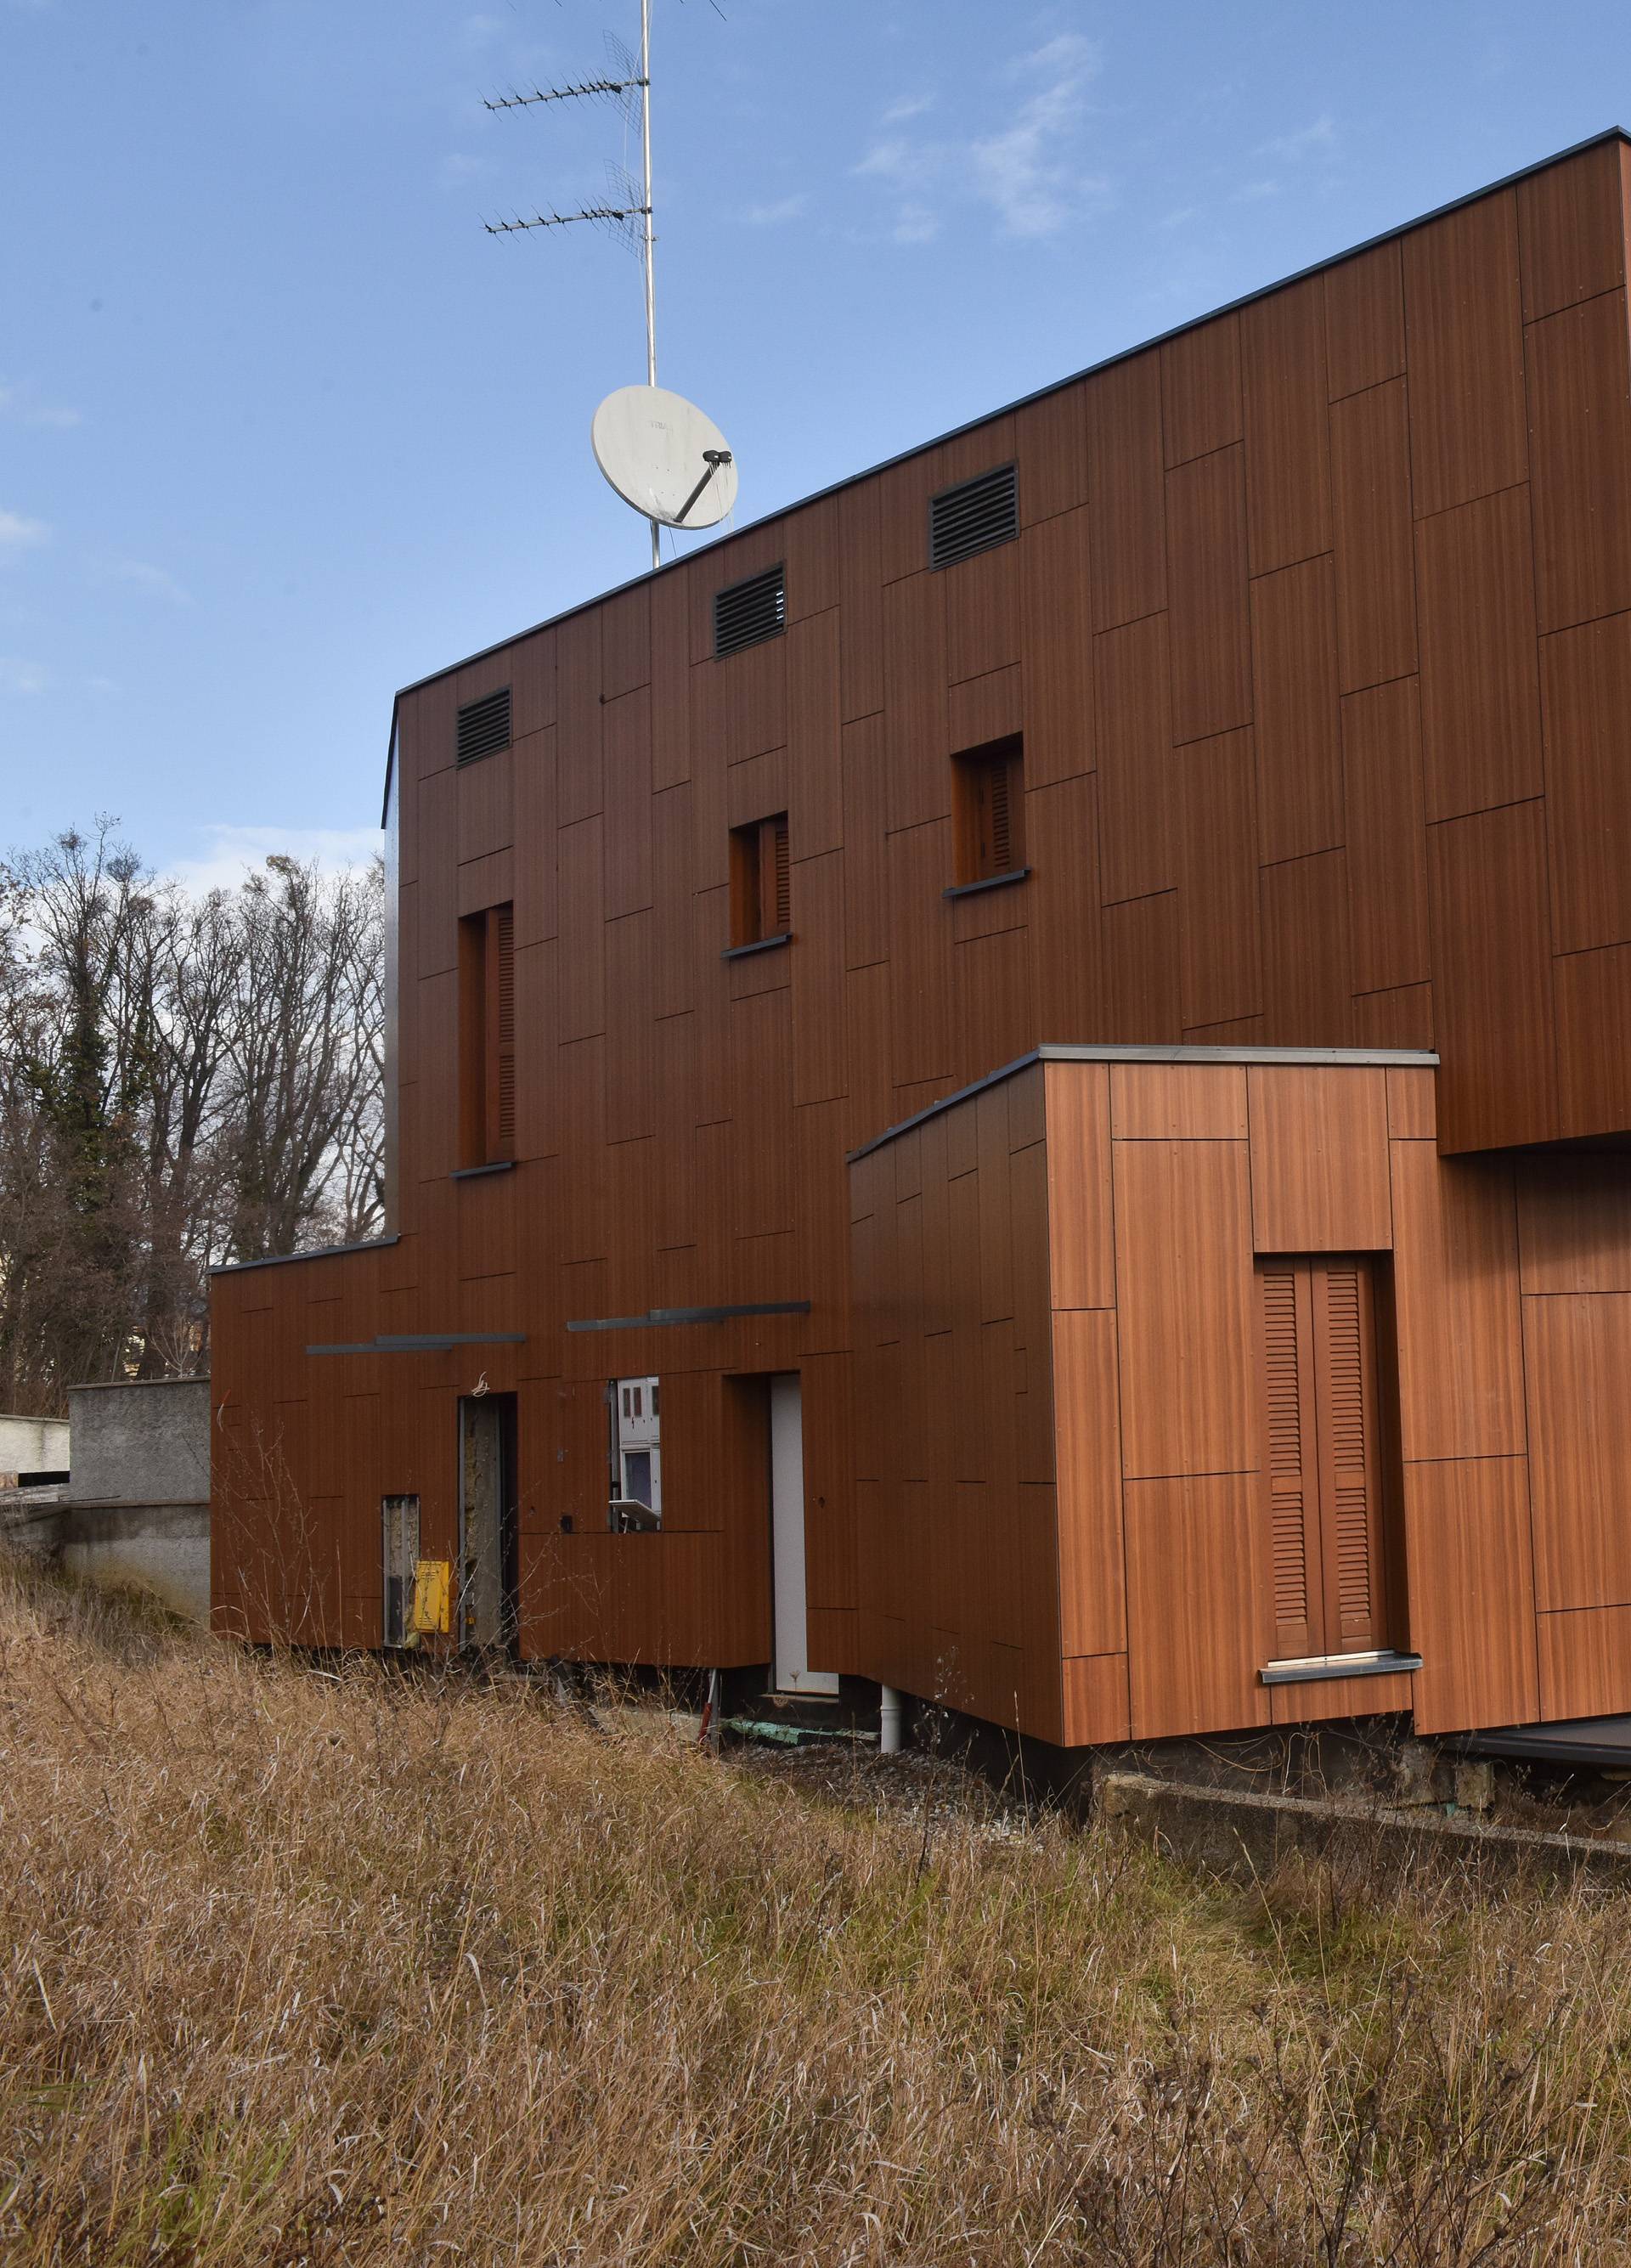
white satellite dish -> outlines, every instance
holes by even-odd
[[[597,463],[611,487],[640,514],[655,523],[686,529],[710,527],[724,519],[735,504],[738,484],[735,462],[721,432],[703,412],[680,395],[653,385],[633,385],[616,390],[601,403],[592,423],[592,442]]]

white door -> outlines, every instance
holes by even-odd
[[[778,1373],[771,1378],[771,1507],[774,1620],[774,1686],[779,1692],[835,1695],[839,1691],[838,1674],[809,1668],[807,1645],[804,1491],[801,1430],[801,1386],[798,1373]]]

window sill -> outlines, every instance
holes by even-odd
[[[1423,1666],[1420,1654],[1377,1651],[1270,1662],[1259,1670],[1259,1680],[1265,1686],[1414,1672]]]
[[[452,1170],[451,1178],[456,1180],[473,1178],[508,1172],[514,1169],[514,1160],[502,1160]]]
[[[792,932],[787,932],[742,945],[725,948],[721,953],[720,959],[729,961],[787,946],[792,942]]]
[[[941,895],[944,899],[952,900],[1022,882],[1032,870],[1027,865],[1003,873],[944,888]]]

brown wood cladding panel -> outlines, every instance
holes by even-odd
[[[1536,1597],[1540,1610],[1631,1604],[1631,1530],[1623,1516],[1624,1478],[1631,1455],[1631,1401],[1624,1390],[1631,1339],[1631,1297],[1620,1292],[1525,1298],[1523,1306]]]
[[[1168,604],[1160,355],[1150,350],[1096,373],[1087,384],[1088,492],[1094,568],[1094,621],[1096,630],[1108,630],[1159,610]]]
[[[1525,1449],[1516,1210],[1511,1169],[1479,1161],[1442,1160],[1431,1142],[1406,1141],[1391,1144],[1391,1187],[1402,1451],[1406,1460],[1514,1456]]]
[[[1260,298],[1243,312],[1247,521],[1251,573],[1258,576],[1330,549],[1332,539],[1324,276],[1316,275]]]
[[[1392,1242],[1386,1074],[1381,1068],[1252,1065],[1246,1073],[1250,1101],[1252,1219],[1256,1249],[1269,1254],[1385,1251]]]
[[[1347,1045],[1352,1040],[1352,979],[1346,852],[1335,850],[1262,868],[1259,887],[1262,943],[1263,1040],[1269,1044]]]
[[[1562,954],[1631,939],[1631,860],[1625,856],[1631,829],[1631,616],[1624,615],[1545,638],[1541,644],[1541,683],[1554,951]]]
[[[1049,1233],[1052,1300],[1055,1309],[1109,1308],[1115,1304],[1115,1262],[1111,1172],[1108,1075],[1104,1064],[1051,1064],[1045,1066]]]
[[[1173,732],[1179,744],[1214,735],[1249,723],[1252,713],[1243,453],[1237,446],[1177,468],[1166,477],[1166,500],[1170,591],[1170,657]]]
[[[1182,946],[1182,1012],[1185,1026],[1207,1024],[1258,1012],[1262,1005],[1253,736],[1246,730],[1187,745],[1178,754]],[[1166,1035],[1147,1030],[1131,1037],[1154,1039]]]
[[[1325,274],[1325,327],[1328,386],[1332,402],[1405,374],[1406,346],[1400,245],[1391,240],[1336,264]]]
[[[1229,313],[1182,332],[1161,345],[1162,409],[1166,465],[1170,468],[1244,438],[1239,314]]]
[[[1172,888],[1177,880],[1174,762],[1171,741],[1168,616],[1162,611],[1102,635],[1094,642],[1103,899],[1107,905]]]
[[[1439,515],[1418,526],[1421,714],[1427,816],[1435,821],[1536,796],[1543,787],[1529,494],[1517,488]]]
[[[1579,1153],[1526,1160],[1517,1169],[1517,1189],[1522,1287],[1527,1295],[1631,1292],[1631,1161],[1620,1155]]]
[[[1631,350],[1625,291],[1619,290],[1534,324],[1526,334],[1537,610],[1542,632],[1560,630],[1631,606],[1631,519],[1625,504],[1631,481]]]
[[[1014,423],[1015,453],[1019,467],[1022,524],[1028,526],[1083,504],[1086,490],[1085,397],[1082,387],[1074,384],[1060,387],[1017,410]]]
[[[1403,240],[1415,510],[1427,516],[1510,487],[1526,478],[1527,456],[1516,197],[1507,190],[1479,199],[1408,232]]]
[[[1549,1721],[1620,1712],[1626,1698],[1627,1659],[1631,1659],[1631,1605],[1537,1616],[1540,1719]]]
[[[1337,639],[1340,688],[1347,693],[1404,675],[1417,666],[1417,625],[1407,405],[1405,381],[1399,379],[1349,397],[1331,408],[1331,431]]]
[[[1110,1068],[1112,1130],[1116,1140],[1244,1139],[1248,1138],[1247,1068],[1237,1064],[1113,1064]]]
[[[1538,800],[1457,820],[1429,829],[1429,872],[1435,954],[1435,1014],[1444,1071],[1440,1096],[1440,1140],[1450,1152],[1548,1138],[1565,1130],[1558,1124],[1550,1063],[1553,1041],[1552,972],[1543,806]]]
[[[949,823],[940,821],[889,836],[888,842],[891,941],[889,971],[894,1081],[898,1084],[949,1077],[954,1061],[952,944],[949,911],[940,897],[950,873]]]
[[[1620,167],[1624,145],[1616,140],[1582,152],[1562,164],[1546,168],[1517,185],[1524,316],[1530,322],[1620,286],[1625,279],[1625,226],[1622,209]]]
[[[1419,983],[1430,970],[1427,861],[1417,681],[1407,676],[1347,696],[1341,704],[1345,819],[1352,984],[1356,995]]]
[[[1114,1143],[1116,1273],[1120,1333],[1124,1470],[1130,1478],[1251,1471],[1258,1461],[1257,1415],[1251,1354],[1254,1329],[1248,1145],[1236,1142]]]
[[[1056,1441],[1061,1643],[1065,1655],[1119,1653],[1126,1645],[1117,1363],[1117,1318],[1110,1308],[1057,1312],[1052,1321],[1052,1378]]]
[[[1631,946],[1615,946],[1559,957],[1554,963],[1557,1056],[1557,1132],[1565,1138],[1602,1133],[1620,1134],[1631,1125]]]
[[[943,575],[923,571],[889,585],[884,596],[888,742],[889,825],[892,830],[915,827],[949,814],[951,790],[947,705],[947,662]]]
[[[1064,1701],[1064,1742],[1068,1745],[1098,1745],[1120,1742],[1132,1738],[1127,1657],[1124,1654],[1067,1658],[1063,1664]]]
[[[1102,922],[1103,961],[1103,1038],[1118,1042],[1181,1041],[1184,1026],[1178,894],[1173,890],[1104,908]]]
[[[1267,1653],[1261,1529],[1255,1476],[1244,1472],[1128,1483],[1125,1489],[1132,1737],[1140,1740],[1268,1723],[1268,1694],[1257,1675]]]
[[[1414,1681],[1415,1727],[1425,1734],[1533,1720],[1539,1711],[1526,1460],[1513,1455],[1407,1464],[1404,1476],[1411,1647],[1423,1657]]]
[[[1394,1140],[1420,1139],[1436,1140],[1435,1072],[1431,1070],[1390,1066],[1385,1072],[1389,1135]]]
[[[1330,557],[1323,555],[1255,580],[1251,586],[1259,855],[1265,865],[1333,848],[1343,842],[1342,771],[1332,571]]]
[[[1357,996],[1354,1003],[1355,1045],[1430,1049],[1435,1044],[1431,985],[1424,983]]]
[[[1032,787],[1063,780],[1093,769],[1096,761],[1089,523],[1085,510],[1066,512],[1024,531],[1018,550],[1022,579],[1022,714],[1012,729],[1024,728],[1026,778]]]
[[[1086,775],[1026,794],[1026,826],[1033,879],[1021,888],[990,895],[1015,900],[1014,910],[1027,924],[1033,1024],[1026,1045],[1044,1035],[1072,1039],[1100,1031],[1103,1019],[1103,926],[1095,880],[1098,869],[1096,779]]]
[[[945,614],[946,676],[953,683],[1015,664],[1020,659],[1022,595],[1019,548],[1005,543],[982,551],[939,572]]]

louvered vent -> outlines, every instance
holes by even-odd
[[[462,765],[505,749],[511,745],[511,689],[507,686],[461,708],[457,712],[456,764]]]
[[[714,594],[714,649],[716,658],[724,658],[781,633],[786,628],[785,568],[779,564]]]
[[[1010,462],[934,497],[930,502],[930,565],[940,570],[1018,536],[1017,466]]]

